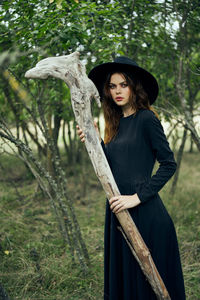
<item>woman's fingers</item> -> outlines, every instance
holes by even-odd
[[[85,137],[84,133],[81,133],[80,135],[80,139],[81,138]]]
[[[117,200],[119,200],[120,196],[116,196],[112,197],[109,201],[109,203],[110,205]]]
[[[109,201],[110,207],[112,211],[116,206],[120,204],[120,197],[118,196],[114,196],[116,197],[112,197]]]
[[[82,142],[85,142],[85,133],[84,135],[83,130],[78,126],[80,125],[76,125],[76,129],[77,133],[79,136]],[[94,121],[94,125],[98,136],[101,143],[101,141],[100,133],[99,132],[97,123]]]
[[[133,208],[134,207],[140,204],[141,202],[137,194],[136,193],[133,195],[121,195],[112,197],[109,201],[110,207],[111,210],[115,213],[117,213],[125,209]]]
[[[113,213],[117,213],[124,207],[123,203],[119,203],[112,209]]]
[[[116,196],[118,197],[112,197],[109,201],[110,205],[110,209],[111,209],[113,213],[117,213],[124,209],[125,209],[124,203],[125,202],[121,201],[120,196]]]
[[[77,125],[76,124],[77,132],[79,135],[83,132],[81,128]]]
[[[77,134],[78,134],[81,140],[81,142],[85,142],[85,135],[82,130],[77,124],[76,126],[77,130]]]

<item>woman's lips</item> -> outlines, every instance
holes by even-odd
[[[121,97],[116,97],[116,101],[122,101],[124,99]]]

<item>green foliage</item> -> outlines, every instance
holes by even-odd
[[[76,1],[72,0],[68,1],[44,1],[32,0],[28,2],[22,0],[12,1],[12,6],[10,1],[4,0],[1,7],[2,35],[0,42],[0,52],[8,51],[14,55],[14,51],[19,51],[14,62],[10,63],[10,58],[4,62],[4,66],[9,66],[19,80],[23,82],[28,90],[36,96],[36,89],[35,84],[24,79],[24,72],[34,65],[44,57],[68,54],[77,50],[81,53],[81,58],[87,61],[88,71],[95,64],[101,63],[111,59],[117,55],[126,55],[131,57],[144,67],[153,72],[158,79],[160,87],[160,92],[157,105],[167,107],[169,103],[180,109],[180,103],[177,98],[177,94],[175,86],[177,80],[179,59],[183,55],[184,62],[183,79],[187,83],[185,89],[186,98],[190,106],[199,106],[198,81],[199,51],[199,32],[198,28],[200,11],[197,0],[186,2],[182,0],[174,1],[126,1]],[[54,85],[50,80],[51,89],[47,89],[48,96],[55,104],[53,112],[58,103],[60,113],[66,116],[65,109],[61,104],[65,95],[61,86],[57,81]],[[68,114],[69,119],[73,119],[72,115]],[[193,92],[188,94],[188,90]]]

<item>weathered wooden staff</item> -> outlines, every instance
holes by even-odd
[[[97,176],[101,183],[108,199],[114,196],[120,195],[120,193],[113,176],[105,156],[95,129],[93,119],[91,112],[91,100],[94,98],[100,108],[100,100],[98,92],[92,81],[87,77],[84,65],[79,61],[79,52],[75,52],[69,55],[57,57],[50,57],[42,60],[33,68],[26,72],[25,77],[30,78],[46,79],[50,76],[61,79],[70,87],[72,107],[75,115],[76,121],[85,134],[85,144]],[[157,270],[150,253],[127,209],[115,214],[122,228],[120,229],[133,254],[152,287],[158,299],[170,300],[170,297],[166,288]]]

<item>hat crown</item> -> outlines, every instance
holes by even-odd
[[[115,58],[114,62],[117,63],[121,64],[125,64],[134,66],[138,66],[136,62],[127,57],[123,56],[118,56],[120,57]]]

